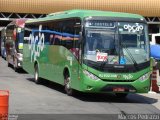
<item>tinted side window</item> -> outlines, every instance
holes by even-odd
[[[156,40],[156,44],[159,44],[160,46],[160,36],[156,36],[155,38]]]
[[[60,45],[61,44],[61,40],[62,32],[61,34],[62,22],[60,21],[46,21],[48,22],[43,22],[42,25],[42,33],[44,33],[45,39],[45,43],[52,45]]]
[[[78,46],[78,42],[77,42],[79,39],[79,33],[81,29],[81,25],[79,24],[81,24],[79,19],[77,19],[73,18],[73,19],[66,20],[62,23],[64,23],[63,26],[62,45],[68,49],[75,48],[79,47]]]

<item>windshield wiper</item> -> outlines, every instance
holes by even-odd
[[[124,46],[124,42],[121,44],[122,46],[128,54],[130,57],[133,63],[135,68],[138,70],[138,68],[139,70],[138,65],[136,61],[131,53],[126,46],[125,44]]]

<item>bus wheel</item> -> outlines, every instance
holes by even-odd
[[[8,67],[11,67],[11,65],[8,61],[7,65],[8,63]]]
[[[65,90],[67,94],[67,95],[72,96],[73,94],[73,90],[70,85],[71,81],[69,75],[66,75],[65,77],[64,84]]]
[[[128,94],[126,93],[115,93],[116,97],[119,98],[126,98]]]
[[[35,67],[34,80],[36,84],[40,84],[40,80],[39,76],[38,65],[36,63]]]

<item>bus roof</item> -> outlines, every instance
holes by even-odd
[[[17,27],[22,27],[23,28],[26,20],[28,20],[26,18],[22,18],[20,19],[16,19],[9,23],[7,26],[14,25],[19,26]]]
[[[97,16],[112,17],[117,17],[132,18],[144,19],[141,15],[128,13],[118,12],[105,11],[93,10],[82,10],[74,9],[76,10],[71,10],[58,12],[54,13],[48,14],[46,17],[37,19],[27,20],[26,23],[37,22],[43,21],[60,19],[67,18],[74,18],[78,17],[82,19],[86,17],[95,16],[95,17]]]

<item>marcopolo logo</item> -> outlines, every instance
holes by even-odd
[[[135,32],[142,31],[144,29],[143,26],[144,25],[139,25],[139,23],[135,23],[135,25],[129,25],[131,24],[124,25],[124,29],[128,30],[130,32]]]

